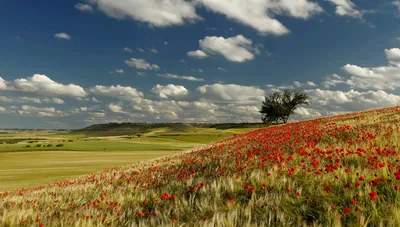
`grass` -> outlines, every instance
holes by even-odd
[[[189,132],[183,131],[178,131],[170,132],[169,128],[165,127],[163,128],[155,128],[140,137],[127,135],[120,136],[90,137],[80,134],[53,134],[36,132],[32,133],[25,133],[1,134],[0,139],[0,192],[13,189],[31,187],[68,179],[76,177],[93,172],[101,171],[108,168],[131,164],[141,160],[145,160],[163,156],[178,152],[226,138],[235,134],[252,130],[252,129],[242,129],[222,130],[214,129],[196,128]],[[63,144],[63,147],[56,147],[57,144]],[[40,147],[36,147],[39,143]]]
[[[394,107],[269,127],[249,132],[190,151],[90,174],[82,177],[48,185],[39,185],[32,188],[15,190],[0,194],[0,222],[4,226],[130,226],[385,226],[390,227],[400,226],[400,161],[399,157],[400,107]],[[162,131],[162,135],[156,133],[144,139],[149,140],[154,136],[165,143],[170,139]]]
[[[150,159],[171,154],[171,151],[161,150],[163,151],[129,152],[83,152],[61,151],[48,151],[22,152],[0,153],[0,191],[13,190],[11,189],[31,187],[37,185],[44,185],[48,183],[74,178],[88,173],[100,171],[105,169],[134,163],[137,161]]]

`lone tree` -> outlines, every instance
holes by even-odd
[[[274,123],[278,124],[280,121],[286,123],[290,115],[293,114],[298,105],[305,104],[309,105],[308,98],[307,94],[299,92],[293,92],[286,89],[283,93],[279,92],[275,92],[270,95],[266,97],[262,104],[261,110],[259,111],[262,115],[262,121],[265,123]]]

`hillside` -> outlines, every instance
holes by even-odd
[[[81,178],[44,186],[7,192],[0,195],[0,223],[4,226],[162,226],[170,225],[209,226],[400,226],[400,184],[399,143],[400,107],[395,107],[274,126],[257,130],[230,138],[189,152],[115,169],[110,169]]]
[[[164,130],[166,133],[170,133],[189,132],[195,130],[198,128],[233,129],[240,128],[258,128],[265,127],[265,125],[261,123],[230,123],[212,124],[206,123],[202,124],[192,123],[110,123],[106,124],[98,124],[92,125],[88,127],[74,131],[73,133],[83,134],[87,136],[112,136],[129,135],[133,135],[147,133],[151,132],[156,129],[166,129]]]

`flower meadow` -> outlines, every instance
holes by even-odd
[[[395,107],[336,116],[269,127],[233,137],[195,150],[119,168],[109,169],[77,179],[26,189],[21,189],[0,193],[0,226],[221,226],[400,226],[400,157],[399,153],[400,131],[400,107]]]

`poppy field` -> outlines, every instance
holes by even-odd
[[[0,193],[0,226],[212,226],[400,226],[400,157],[399,153],[400,131],[400,107],[395,107],[336,116],[269,127],[236,136],[190,151],[148,161],[144,161],[139,164],[106,170],[79,178],[41,186]]]

